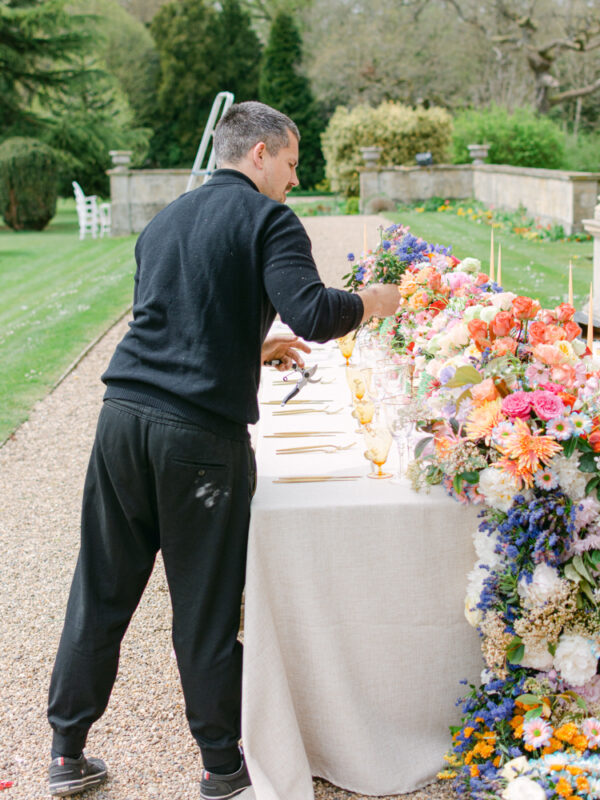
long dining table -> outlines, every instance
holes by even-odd
[[[280,403],[291,387],[275,369],[264,367],[260,393],[261,420],[256,431],[258,482],[251,513],[245,598],[242,728],[244,749],[253,786],[240,796],[246,800],[314,800],[312,776],[322,777],[347,791],[376,796],[402,794],[429,784],[444,765],[443,757],[450,744],[449,726],[459,720],[456,702],[465,689],[460,680],[476,681],[482,668],[479,638],[463,617],[466,577],[476,560],[471,537],[477,525],[477,508],[461,506],[437,486],[428,493],[413,491],[408,480],[370,479],[364,442],[352,415],[343,359],[334,343],[314,346],[306,365],[318,364],[313,383],[308,383],[285,408]],[[386,467],[396,472],[397,454],[392,446]],[[277,451],[317,445],[324,449],[295,453]]]

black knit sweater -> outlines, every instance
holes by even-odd
[[[137,268],[135,277],[133,320],[101,379],[108,385],[105,397],[133,400],[176,412],[222,434],[235,436],[258,419],[257,391],[260,375],[260,349],[277,312],[296,334],[307,340],[324,341],[343,335],[359,325],[364,308],[358,295],[325,287],[319,277],[305,230],[292,209],[261,194],[251,180],[236,170],[218,169],[207,184],[178,198],[155,217],[140,234],[135,249]]]

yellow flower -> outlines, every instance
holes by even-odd
[[[560,778],[558,782],[555,787],[555,791],[559,794],[564,797],[568,797],[572,794],[572,790],[571,786],[568,781],[564,778]]]
[[[568,722],[564,724],[558,728],[554,731],[554,736],[561,741],[571,743],[573,739],[578,733],[577,726],[573,723]]]
[[[576,778],[576,785],[579,792],[584,793],[590,793],[590,788],[588,780],[582,776]]]
[[[501,399],[497,399],[485,403],[471,411],[467,419],[466,428],[467,438],[472,441],[484,439],[488,444],[493,428],[506,418],[501,410]]]
[[[437,778],[439,779],[446,780],[454,779],[457,775],[456,771],[450,770],[443,770],[437,774]]]
[[[464,732],[464,738],[467,739],[471,736],[474,731],[474,727],[465,727]]]

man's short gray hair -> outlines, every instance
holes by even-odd
[[[296,124],[287,116],[265,104],[253,100],[232,105],[224,114],[215,129],[213,141],[217,166],[227,163],[235,164],[242,160],[251,148],[259,142],[264,142],[270,155],[275,156],[281,148],[289,145],[289,131],[300,141],[300,135]]]

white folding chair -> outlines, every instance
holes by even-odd
[[[97,196],[86,196],[81,187],[75,180],[72,183],[74,191],[79,225],[79,239],[83,240],[88,232],[94,239],[98,237],[99,217],[97,201]]]

